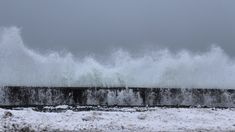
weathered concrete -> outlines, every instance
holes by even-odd
[[[103,88],[99,87],[37,87],[17,87],[10,86],[6,87],[2,87],[0,95],[0,106],[23,106],[58,105],[75,105],[86,106],[90,105],[99,106],[171,106],[188,107],[192,106],[213,107],[235,107],[235,89],[192,89],[170,88],[135,88],[131,87],[127,88],[121,87]]]

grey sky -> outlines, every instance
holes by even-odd
[[[114,48],[121,48],[133,52],[138,52],[145,48],[163,47],[167,47],[173,50],[178,50],[183,48],[195,51],[203,51],[208,49],[209,45],[214,43],[222,47],[230,55],[235,56],[235,0],[144,0],[57,0],[0,0],[0,26],[17,26],[22,28],[22,35],[25,42],[29,47],[42,51],[49,50],[67,50],[77,55],[96,54],[102,55]]]

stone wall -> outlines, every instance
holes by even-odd
[[[110,88],[94,87],[15,87],[9,86],[7,87],[2,87],[0,95],[0,106],[29,106],[66,105],[77,105],[86,106],[90,105],[99,106],[159,106],[186,107],[192,107],[196,106],[209,107],[235,107],[235,89],[193,89],[171,88],[137,88],[131,87],[127,88],[123,87],[114,87]]]

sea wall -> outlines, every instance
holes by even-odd
[[[110,88],[96,87],[30,87],[9,86],[1,88],[0,97],[0,107],[11,106],[35,106],[66,105],[95,106],[147,106],[159,106],[182,107],[194,107],[198,106],[207,107],[235,107],[235,89],[196,89],[168,88],[139,88],[131,87],[127,88],[123,87],[114,87]]]

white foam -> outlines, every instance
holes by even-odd
[[[99,62],[91,57],[86,57],[82,59],[75,58],[71,53],[65,55],[61,55],[56,52],[45,54],[38,53],[33,50],[26,47],[21,38],[19,29],[15,27],[9,28],[1,28],[0,33],[0,85],[49,86],[133,86],[156,87],[207,88],[235,88],[235,64],[234,60],[228,57],[220,47],[212,46],[212,48],[207,52],[199,54],[184,50],[177,53],[172,53],[168,50],[162,50],[147,52],[140,57],[133,57],[127,52],[120,50],[113,54],[109,64]]]

